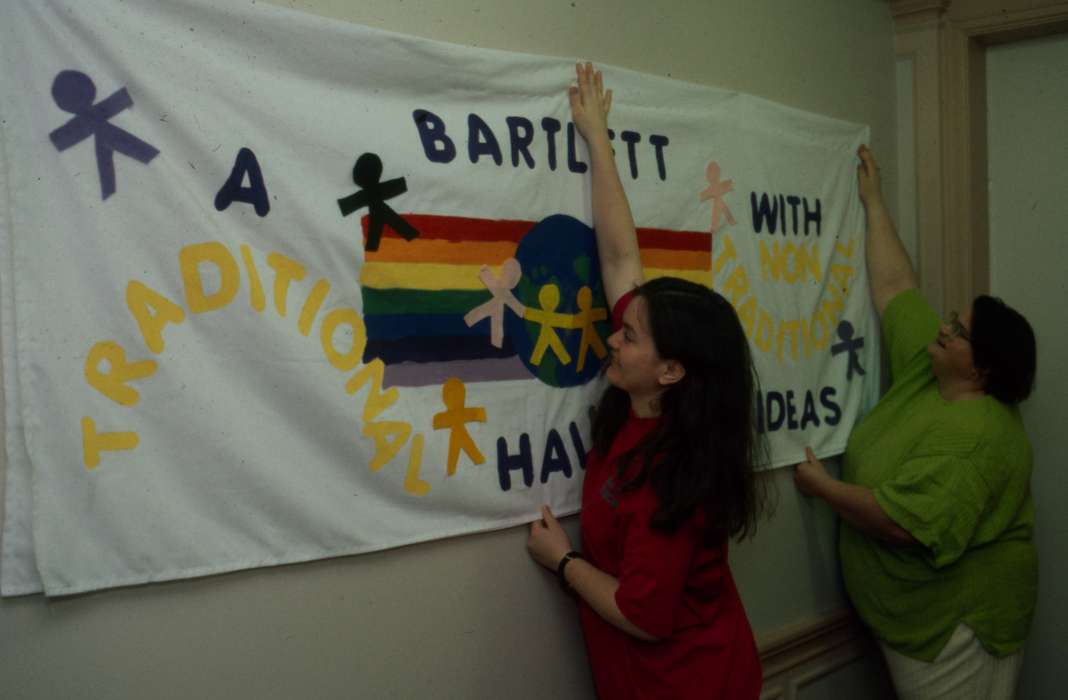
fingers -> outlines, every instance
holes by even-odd
[[[810,462],[814,462],[818,461],[810,446],[805,447],[806,460]]]
[[[613,94],[611,90],[608,90],[604,96],[604,110],[606,117],[610,110],[612,102],[612,96]]]
[[[877,173],[879,169],[873,154],[869,148],[865,145],[861,145],[858,149],[858,155],[862,162],[862,166],[870,176]]]
[[[541,508],[542,520],[547,527],[556,524],[556,520],[548,506],[543,504]]]
[[[576,66],[576,85],[572,89],[576,91],[583,102],[596,98],[603,102],[610,99],[603,89],[603,73],[594,69],[591,62],[578,62]]]
[[[590,62],[583,63],[579,62],[576,66],[577,83],[580,89],[584,92],[588,90],[591,85],[595,82],[594,70]]]

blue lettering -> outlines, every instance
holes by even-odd
[[[794,393],[791,389],[786,392],[786,400],[787,426],[789,430],[795,430],[799,427],[796,418],[796,409],[794,401]]]
[[[666,165],[663,150],[669,143],[669,139],[664,135],[651,134],[648,141],[654,146],[659,179],[663,182],[666,178]]]
[[[814,397],[811,391],[806,391],[803,411],[800,423],[800,429],[804,430],[809,423],[813,423],[817,428],[820,423],[816,410]]]
[[[426,157],[432,162],[439,163],[449,163],[456,157],[456,149],[454,143],[445,133],[445,124],[438,116],[426,110],[418,109],[413,112],[413,118],[417,128]]]
[[[805,390],[801,410],[800,421],[797,416],[798,404],[801,400],[800,393],[793,390],[761,392],[757,394],[757,429],[759,433],[774,432],[783,428],[790,430],[804,430],[810,427],[819,427],[823,422],[832,427],[840,423],[843,411],[835,399],[836,389],[832,387],[824,387],[818,391],[819,406],[816,401],[817,390]],[[821,422],[820,408],[824,409]]]
[[[766,406],[767,428],[768,432],[772,432],[778,430],[782,425],[785,419],[786,412],[784,399],[781,393],[773,391],[766,393]],[[777,413],[774,412],[777,408]]]
[[[820,401],[823,407],[832,412],[831,414],[825,416],[825,422],[829,425],[834,426],[838,424],[841,418],[841,409],[835,400],[836,389],[833,387],[824,387],[820,392]]]
[[[761,194],[760,202],[758,207],[756,192],[751,192],[750,197],[753,225],[755,233],[761,233],[765,224],[767,225],[769,234],[775,234],[778,215],[777,199],[774,196],[770,198],[770,205],[768,195],[765,193]]]
[[[799,205],[803,221],[804,235],[809,236],[813,223],[817,237],[821,234],[822,211],[821,201],[816,197],[814,207],[810,206],[808,199],[795,195],[778,195],[762,193],[758,203],[757,192],[750,192],[750,200],[753,226],[755,233],[761,233],[766,225],[769,234],[774,234],[779,229],[785,236],[788,232],[797,235],[801,233],[801,219],[799,219]],[[790,211],[790,218],[788,227],[787,212],[788,207]]]
[[[268,195],[256,156],[250,148],[242,147],[236,157],[234,165],[227,180],[216,195],[214,202],[215,209],[222,212],[229,207],[234,201],[239,201],[252,204],[257,215],[264,218],[270,210]],[[249,187],[242,187],[246,174],[249,180]]]
[[[502,490],[507,492],[511,487],[511,471],[517,469],[522,470],[524,484],[529,488],[533,482],[533,467],[529,434],[524,433],[520,435],[519,446],[519,453],[514,455],[508,453],[507,440],[503,437],[498,438],[497,443],[498,467],[499,483]]]
[[[569,430],[572,441],[572,443],[577,455],[579,464],[582,469],[585,469],[586,452],[578,426],[573,421],[569,425]]]
[[[627,144],[628,158],[630,169],[632,179],[637,179],[638,175],[638,171],[635,146],[641,139],[640,133],[630,131],[623,131],[620,135],[621,140]]]
[[[541,471],[540,480],[542,484],[547,483],[550,473],[558,471],[563,472],[566,477],[570,478],[572,474],[572,465],[566,452],[562,438],[555,429],[551,429],[548,434]]]
[[[578,160],[576,152],[576,130],[574,124],[569,121],[567,131],[568,168],[571,172],[580,174],[584,173],[588,170],[588,166],[585,162]]]
[[[816,235],[819,236],[821,232],[821,221],[822,217],[821,210],[821,201],[817,198],[815,201],[815,207],[814,211],[809,209],[809,204],[807,199],[803,199],[804,218],[805,226],[805,236],[809,235],[809,224],[813,222],[816,224]]]
[[[560,121],[554,118],[546,117],[541,120],[541,125],[547,136],[547,158],[550,170],[555,171],[557,166],[556,143],[556,133],[560,131],[561,127]]]
[[[495,136],[490,128],[482,118],[472,112],[468,117],[468,148],[469,158],[472,163],[477,163],[481,155],[490,155],[498,166],[502,165],[503,159],[499,145]]]
[[[518,167],[520,153],[530,170],[534,168],[535,162],[529,150],[534,137],[534,128],[531,122],[523,117],[511,116],[506,118],[510,137],[512,166]]]

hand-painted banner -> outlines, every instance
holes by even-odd
[[[1,583],[3,594],[59,594],[362,552],[527,522],[543,501],[562,514],[577,510],[592,407],[601,393],[608,320],[591,224],[586,147],[570,122],[565,90],[574,69],[569,61],[448,45],[246,3],[24,0],[0,8],[0,214],[7,471]],[[636,217],[643,262],[650,276],[677,275],[716,287],[734,303],[752,342],[761,382],[759,423],[770,440],[774,466],[799,461],[806,443],[823,456],[843,450],[849,428],[877,389],[877,339],[867,299],[862,216],[854,184],[854,152],[867,130],[743,95],[605,67],[617,98],[612,117],[617,161]]]

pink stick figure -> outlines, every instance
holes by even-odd
[[[479,278],[492,295],[491,299],[469,311],[464,318],[465,322],[469,327],[485,318],[490,317],[491,335],[491,343],[498,348],[503,347],[503,331],[504,309],[506,305],[522,318],[527,308],[511,292],[519,282],[522,274],[519,262],[514,258],[509,258],[502,264],[500,278],[495,277],[489,266],[482,266],[479,273]]]
[[[719,228],[721,212],[725,214],[728,222],[733,225],[736,221],[722,198],[733,189],[733,180],[720,180],[720,167],[716,161],[710,161],[706,169],[706,176],[709,186],[699,194],[701,202],[712,198],[713,202],[711,229],[713,233]]]

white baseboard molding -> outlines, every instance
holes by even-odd
[[[758,645],[764,672],[764,687],[760,700],[795,700],[799,691],[805,686],[836,671],[868,654],[878,654],[878,649],[870,635],[851,609],[843,609],[800,624],[791,626],[759,638]]]

